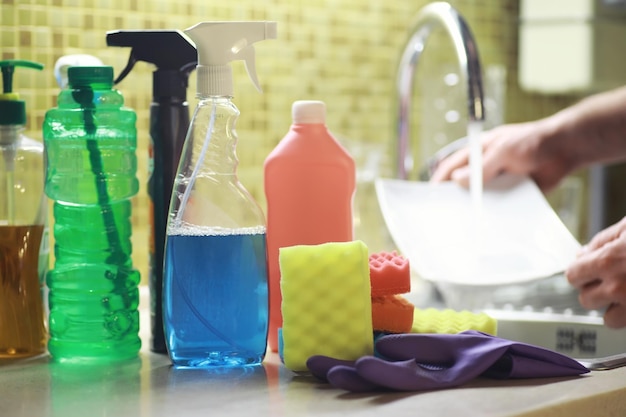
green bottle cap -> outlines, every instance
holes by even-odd
[[[113,84],[113,67],[109,66],[73,66],[68,68],[68,83],[71,88],[87,87],[88,86],[101,85],[107,87],[111,87]]]
[[[19,95],[13,92],[12,86],[15,67],[21,67],[41,70],[45,67],[42,64],[30,61],[22,60],[1,60],[0,67],[2,74],[3,93],[0,96],[0,125],[24,125],[26,121],[25,101],[19,99]]]

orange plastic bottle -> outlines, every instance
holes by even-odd
[[[353,241],[352,203],[356,185],[356,173],[354,160],[339,142],[334,138],[325,125],[326,107],[322,101],[295,101],[292,107],[293,124],[287,134],[265,160],[264,169],[264,183],[267,202],[267,241],[269,276],[269,348],[276,353],[278,349],[278,330],[282,325],[279,259],[279,248],[302,244],[312,245],[331,242]]]

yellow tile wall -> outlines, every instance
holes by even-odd
[[[119,29],[183,29],[203,20],[274,20],[278,22],[278,39],[257,45],[257,71],[265,94],[259,94],[248,80],[242,62],[235,63],[235,103],[242,112],[237,128],[239,139],[238,153],[240,179],[264,207],[265,201],[262,189],[262,165],[265,158],[289,128],[291,102],[300,99],[318,99],[327,102],[329,128],[339,136],[360,141],[384,143],[390,158],[394,135],[393,92],[396,66],[413,17],[427,1],[351,0],[245,0],[214,2],[186,0],[0,0],[0,58],[5,59],[28,59],[43,63],[46,69],[41,73],[24,70],[17,73],[14,85],[28,103],[28,136],[41,139],[40,127],[46,110],[54,106],[58,91],[52,71],[56,59],[65,54],[86,53],[98,56],[118,73],[126,65],[128,49],[106,47],[105,31]],[[523,93],[517,85],[517,30],[518,0],[456,0],[451,2],[466,18],[476,38],[483,66],[502,65],[507,69],[506,121],[523,121],[546,115],[572,102],[574,97],[548,97]],[[118,87],[126,98],[126,104],[137,111],[139,172],[142,188],[134,203],[134,260],[143,277],[147,276],[148,203],[146,189],[149,106],[151,99],[151,67],[139,62],[132,73]],[[421,60],[419,77],[435,77],[442,65],[455,64],[455,59],[444,36],[434,33]],[[188,93],[193,108],[195,87],[194,72]],[[416,123],[421,124],[419,103],[413,112]],[[415,97],[428,91],[416,91]]]

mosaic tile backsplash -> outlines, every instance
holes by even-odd
[[[393,157],[394,133],[394,95],[396,67],[414,17],[426,1],[344,0],[244,0],[225,2],[182,0],[0,0],[0,58],[5,59],[26,59],[45,64],[44,72],[19,71],[13,85],[26,101],[28,116],[27,135],[41,140],[41,125],[46,110],[55,106],[58,89],[53,73],[54,62],[62,55],[80,53],[94,54],[118,73],[125,67],[130,49],[107,47],[105,37],[107,30],[183,29],[204,20],[273,20],[278,22],[278,39],[257,44],[257,71],[264,94],[258,93],[249,81],[242,62],[234,62],[235,102],[242,113],[237,126],[240,179],[264,208],[262,162],[287,131],[291,122],[291,103],[303,99],[324,100],[327,105],[329,130],[348,144],[377,145],[382,175],[389,175],[388,164]],[[547,115],[571,103],[576,98],[533,95],[521,92],[517,84],[517,32],[518,0],[456,0],[451,2],[468,21],[478,45],[483,68],[499,68],[502,95],[497,110],[503,122],[524,121]],[[149,204],[146,190],[149,135],[149,114],[153,68],[141,61],[118,87],[125,96],[127,105],[137,111],[139,176],[143,188],[133,202],[134,262],[146,280],[147,274]],[[450,68],[456,68],[456,59],[445,36],[433,32],[417,72],[413,116],[417,133],[434,120],[425,116],[433,99],[439,98],[442,76]],[[191,110],[195,104],[195,72],[191,75],[188,96]],[[450,128],[463,132],[464,119],[462,114],[458,120],[447,120]]]

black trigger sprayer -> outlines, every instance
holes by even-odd
[[[154,65],[156,69],[153,73],[153,96],[150,108],[150,132],[151,140],[148,191],[152,203],[151,212],[150,270],[149,274],[151,323],[151,350],[160,353],[167,353],[163,330],[162,297],[163,262],[167,220],[172,188],[188,127],[190,122],[188,104],[186,98],[189,74],[197,65],[197,54],[195,46],[180,30],[140,30],[132,31],[120,30],[107,32],[106,39],[108,46],[131,47],[130,57],[127,65],[115,80],[115,84],[120,83],[131,71],[137,61],[143,61]]]

